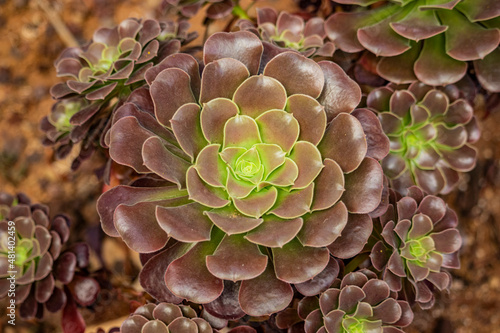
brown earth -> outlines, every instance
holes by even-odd
[[[35,201],[48,204],[53,213],[64,212],[72,217],[73,238],[99,244],[99,221],[95,208],[95,202],[101,191],[102,185],[94,174],[95,167],[103,161],[97,154],[76,172],[70,172],[70,158],[59,161],[55,160],[52,150],[41,145],[42,134],[38,128],[39,120],[48,113],[53,102],[49,94],[50,85],[59,82],[52,64],[60,52],[74,40],[80,43],[90,39],[94,30],[100,26],[111,26],[128,17],[155,17],[160,0],[53,0],[0,0],[0,190],[12,193],[25,192]],[[461,269],[452,273],[455,277],[450,294],[440,296],[434,309],[430,311],[417,311],[415,320],[407,332],[452,332],[467,333],[500,332],[500,130],[500,109],[485,112],[484,96],[477,98],[477,113],[483,132],[482,139],[478,142],[479,158],[477,167],[464,178],[456,194],[446,197],[447,202],[459,213],[461,232],[464,238]],[[135,295],[131,290],[138,285],[134,278],[138,271],[138,258],[116,239],[105,238],[102,242],[103,263],[113,272],[110,280],[113,284],[128,287],[122,294],[112,289],[103,291],[100,303],[92,309],[82,311],[92,333],[96,325],[118,325],[110,322],[128,314],[128,303],[124,301]],[[50,317],[48,323],[33,325],[26,323],[13,329],[5,326],[4,306],[0,306],[0,332],[57,332],[53,326],[60,320],[56,317]],[[268,1],[271,6],[292,11],[294,5],[289,1]],[[94,254],[92,263],[96,269],[102,264]],[[69,34],[62,33],[60,28],[55,29],[59,23],[68,28]],[[200,27],[201,17],[196,17],[193,27]]]

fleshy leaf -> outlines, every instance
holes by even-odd
[[[197,242],[209,240],[213,225],[210,219],[204,216],[204,207],[197,203],[190,203],[190,204],[173,207],[156,207],[156,217],[161,228],[171,237],[182,242]]]
[[[293,292],[292,288],[289,284],[279,280],[276,277],[272,265],[269,263],[265,271],[255,279],[242,281],[239,295],[239,299],[241,307],[246,313],[252,316],[263,316],[280,311],[287,307],[292,300],[293,296]]]
[[[208,256],[206,260],[209,271],[216,277],[226,280],[236,281],[253,279],[263,273],[267,265],[267,256],[261,253],[257,245],[250,242],[241,235],[234,235],[230,236],[226,235],[213,255]]]
[[[300,283],[311,279],[325,269],[326,266],[329,260],[329,251],[325,248],[316,248],[304,246],[300,243],[298,239],[295,239],[280,248],[272,248],[275,268],[277,278],[283,281],[291,283]]]
[[[328,209],[308,214],[303,217],[304,224],[297,237],[304,246],[319,247],[328,246],[338,238],[341,234],[348,221],[348,214],[346,206],[341,202]]]

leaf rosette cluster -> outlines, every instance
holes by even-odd
[[[297,15],[293,15],[283,11],[279,13],[273,8],[265,7],[267,8],[257,8],[257,28],[250,21],[242,20],[238,24],[241,29],[253,32],[263,40],[270,42],[280,47],[297,50],[307,57],[322,56],[327,57],[331,57],[335,51],[335,46],[331,41],[326,41],[325,23],[323,18],[318,17],[314,17],[304,22],[303,18]]]
[[[450,86],[442,90],[434,89],[416,81],[406,89],[401,89],[391,85],[373,90],[367,97],[367,107],[378,114],[382,126],[390,141],[390,152],[381,163],[386,175],[390,178],[394,189],[404,193],[405,189],[415,184],[427,192],[433,194],[441,193],[445,194],[450,192],[459,180],[459,173],[472,170],[475,166],[477,153],[471,144],[478,140],[480,134],[472,106],[464,99],[459,97],[459,92],[456,87]]]
[[[68,217],[59,214],[50,220],[47,206],[39,204],[31,204],[29,198],[23,195],[12,196],[0,191],[0,299],[6,298],[10,288],[11,280],[6,279],[15,274],[15,299],[20,309],[20,315],[24,318],[36,318],[41,319],[44,315],[44,311],[55,312],[59,311],[69,303],[74,304],[73,300],[84,307],[94,303],[100,288],[96,280],[87,276],[83,271],[88,265],[89,250],[87,245],[83,243],[78,243],[64,250],[65,244],[68,240],[70,232]],[[13,221],[15,225],[15,231],[9,228],[9,221]],[[15,245],[11,246],[9,237],[15,237]],[[15,254],[14,260],[9,254],[13,250]]]
[[[391,192],[389,208],[386,213],[379,218],[374,227],[382,237],[374,246],[370,255],[373,266],[382,273],[383,278],[393,291],[398,291],[401,296],[412,304],[416,302],[424,309],[432,307],[435,301],[434,290],[447,290],[451,283],[451,275],[444,269],[456,269],[461,266],[457,255],[463,241],[456,227],[459,222],[454,211],[448,207],[442,199],[431,195],[425,195],[418,187],[411,187],[408,192],[408,196],[400,198],[395,192]]]
[[[164,0],[161,7],[167,12],[173,12],[178,13],[179,16],[189,18],[193,17],[204,7],[206,7],[205,12],[206,18],[214,20],[223,19],[229,16],[234,12],[239,13],[244,11],[237,5],[237,1],[231,0],[209,0],[211,1],[203,0]]]
[[[160,22],[149,19],[144,21],[130,18],[113,28],[102,28],[96,31],[91,42],[83,48],[75,47],[65,49],[55,63],[57,75],[70,78],[66,81],[55,85],[51,88],[51,94],[57,101],[50,115],[42,120],[41,127],[46,134],[45,145],[57,145],[57,158],[64,158],[71,150],[73,145],[83,141],[80,161],[89,156],[95,145],[107,130],[112,113],[134,89],[144,84],[144,73],[168,55],[178,52],[182,44],[189,43],[197,33],[187,33],[190,24],[184,21],[178,23],[170,22]],[[75,162],[74,169],[80,164]]]
[[[402,333],[401,328],[409,325],[413,320],[413,313],[408,303],[397,299],[397,293],[391,291],[387,283],[377,278],[376,274],[368,270],[363,270],[349,273],[341,280],[337,278],[332,286],[318,297],[303,298],[298,304],[298,315],[305,318],[305,323],[302,324],[306,333],[360,333],[365,332]]]
[[[194,309],[186,305],[177,305],[165,302],[157,304],[149,303],[138,308],[122,324],[119,332],[124,333],[214,333],[219,331],[204,319],[199,317]],[[228,333],[256,333],[254,329],[248,326],[239,326],[228,331]]]
[[[378,56],[382,57],[377,66],[378,73],[386,79],[396,83],[409,83],[416,80],[435,86],[445,85],[457,82],[466,74],[468,61],[473,61],[477,77],[485,89],[500,92],[500,72],[497,65],[500,60],[499,44],[500,40],[500,6],[497,1],[483,0],[433,0],[429,1],[417,0],[390,0],[379,6],[368,7],[379,0],[340,0],[336,2],[363,6],[356,11],[335,13],[326,22],[326,30],[329,37],[341,50],[348,52],[357,52],[366,49]]]
[[[156,253],[143,256],[146,263],[141,274],[142,285],[158,299],[173,302],[184,298],[197,303],[212,304],[205,309],[213,314],[240,317],[245,313],[257,316],[273,313],[287,306],[293,295],[291,284],[298,286],[304,294],[320,292],[314,277],[328,275],[332,256],[349,259],[362,249],[372,231],[372,222],[368,214],[379,206],[382,191],[383,173],[378,161],[388,153],[388,142],[376,117],[371,111],[361,110],[350,114],[361,98],[360,88],[333,62],[315,62],[296,52],[277,53],[271,44],[260,41],[252,32],[216,33],[204,45],[204,68],[201,76],[198,62],[188,54],[174,54],[147,73],[151,100],[125,104],[117,112],[109,134],[110,156],[118,163],[127,165],[148,176],[130,186],[117,186],[104,194],[97,203],[103,229],[109,235],[122,237],[129,247],[141,253]],[[232,309],[225,314],[220,312],[226,305]]]

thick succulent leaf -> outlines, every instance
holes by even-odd
[[[412,226],[408,234],[408,239],[419,239],[424,236],[431,232],[433,227],[433,223],[431,219],[427,215],[421,214],[416,214],[412,219]]]
[[[222,144],[224,137],[224,126],[228,120],[238,114],[238,107],[231,100],[224,98],[216,98],[204,104],[201,113],[201,127],[206,140],[212,143]],[[207,69],[205,67],[205,74]]]
[[[128,246],[135,251],[142,253],[150,253],[158,250],[165,246],[169,237],[158,224],[155,216],[156,206],[157,202],[140,202],[133,205],[126,205],[122,204],[117,207],[114,214],[114,220],[116,229],[121,237]]]
[[[207,257],[206,262],[207,267],[212,274],[217,277],[226,280],[236,281],[253,279],[263,273],[267,265],[267,256],[261,253],[257,245],[252,243],[245,239],[243,235],[234,235],[230,236],[226,235],[213,254]]]
[[[177,184],[179,189],[186,188],[186,172],[190,165],[190,163],[184,159],[176,155],[166,148],[163,141],[158,136],[153,136],[146,140],[143,145],[142,152],[142,156],[144,164],[147,168],[163,178]]]
[[[297,237],[304,246],[318,247],[322,247],[330,245],[333,242],[340,236],[348,221],[348,214],[346,206],[341,201],[339,203],[328,209],[316,212],[303,216],[304,224]]]
[[[120,205],[134,205],[141,202],[158,202],[165,200],[186,196],[187,192],[185,191],[180,191],[174,186],[170,187],[150,188],[140,188],[125,186],[117,186],[101,195],[97,202],[97,210],[100,217],[103,230],[110,236],[118,238],[119,234],[114,225],[113,215],[116,208]]]
[[[254,229],[260,225],[264,220],[261,218],[253,218],[245,216],[241,214],[231,206],[227,207],[204,212],[210,219],[213,223],[227,234],[230,235],[243,233]]]
[[[337,260],[332,257],[330,257],[329,263],[323,271],[317,275],[312,279],[299,284],[295,284],[295,286],[300,293],[305,296],[312,296],[317,295],[327,290],[332,284],[337,277],[340,271],[340,268]],[[303,314],[301,317],[304,318]]]
[[[341,289],[339,297],[339,309],[349,313],[355,312],[354,311],[359,302],[363,300],[366,295],[360,287],[353,285],[348,285]]]
[[[349,212],[359,214],[366,214],[376,209],[380,203],[383,187],[383,179],[384,177],[382,169],[379,163],[374,159],[367,157],[363,161],[358,168],[349,174],[345,175],[345,191],[341,199],[346,205]]]
[[[298,239],[294,239],[281,248],[272,248],[276,277],[281,280],[290,283],[299,283],[304,282],[313,278],[324,270],[329,261],[329,254],[326,248],[318,248],[303,246]]]
[[[299,140],[312,142],[313,145],[317,145],[321,140],[324,134],[326,127],[326,114],[323,106],[310,96],[300,94],[296,94],[289,97],[288,98],[285,110],[293,115],[294,118],[298,121],[300,128]]]
[[[288,306],[292,300],[293,296],[293,292],[292,288],[288,283],[278,280],[275,275],[272,265],[270,263],[264,272],[255,279],[242,281],[239,296],[240,305],[244,312],[252,316],[262,316],[277,312],[282,310]]]
[[[213,225],[210,219],[204,215],[204,211],[205,207],[197,203],[190,203],[190,204],[173,207],[162,207],[158,206],[156,209],[156,216],[159,226],[171,237],[182,242],[197,242],[209,240]]]
[[[390,291],[389,287],[386,282],[376,279],[372,279],[368,281],[362,288],[366,296],[363,302],[366,302],[373,306],[378,304],[390,296]]]
[[[180,317],[173,320],[168,327],[159,321],[150,321],[143,327],[142,332],[147,333],[154,333],[158,332],[165,333],[198,333],[198,327],[195,322],[186,317]],[[152,324],[157,322],[159,325]],[[165,327],[160,328],[161,324]],[[151,328],[147,327],[151,324]]]
[[[116,122],[110,129],[110,157],[116,162],[120,164],[129,166],[139,173],[147,173],[151,171],[144,165],[142,157],[142,147],[144,142],[155,134],[141,126],[136,117],[124,117]]]
[[[285,220],[273,216],[267,215],[263,217],[264,222],[247,234],[245,238],[254,243],[268,247],[282,247],[293,239],[298,234],[302,227],[303,223],[302,217],[291,220]]]
[[[467,64],[458,60],[452,58],[446,54],[444,35],[440,34],[425,40],[421,53],[414,65],[415,74],[419,80],[428,85],[435,86],[445,85],[457,82],[464,76],[467,68]]]
[[[334,161],[328,158],[324,160],[324,167],[318,176],[315,180],[313,203],[311,209],[313,211],[327,209],[336,203],[340,198],[345,190],[344,187],[344,175],[340,166]]]
[[[442,145],[447,146],[451,148],[459,148],[464,145],[467,141],[467,132],[464,127],[459,125],[453,128],[448,128],[440,123],[437,127],[437,135],[436,142]]]
[[[444,121],[449,124],[466,124],[470,122],[474,114],[474,110],[470,103],[463,99],[459,99],[450,104],[448,109],[445,115]]]
[[[414,72],[414,64],[420,53],[420,44],[412,46],[412,48],[400,55],[392,57],[383,57],[378,63],[376,68],[379,75],[383,78],[389,81],[400,84],[410,83],[416,81],[417,78]]]
[[[216,317],[220,319],[229,320],[237,320],[245,315],[239,304],[239,292],[241,284],[225,280],[224,283],[224,290],[220,297],[210,303],[204,304],[203,309],[211,315]],[[212,333],[212,329],[209,325],[209,330],[205,333]]]
[[[309,212],[312,203],[314,191],[314,183],[312,183],[304,189],[293,190],[289,192],[284,190],[277,190],[278,193],[275,205],[269,213],[273,214],[279,217],[286,219],[291,219],[295,218],[300,217]]]
[[[328,38],[335,43],[335,45],[343,51],[351,53],[363,51],[364,47],[358,42],[357,33],[358,29],[364,26],[367,26],[372,19],[373,12],[369,11],[360,11],[358,12],[353,12],[349,13],[345,12],[339,12],[332,15],[325,21],[325,28]]]
[[[191,82],[191,88],[193,92],[195,97],[198,97],[200,90],[200,76],[199,65],[195,58],[189,54],[179,53],[176,52],[175,54],[169,56],[162,60],[160,64],[147,71],[144,76],[145,80],[150,86],[160,72],[166,69],[171,68],[176,68],[180,69],[184,71],[189,75]]]
[[[371,234],[373,227],[372,221],[369,215],[361,214],[357,215],[349,214],[347,224],[343,231],[341,236],[334,241],[328,248],[333,256],[343,259],[350,258],[358,254],[362,250]]]
[[[390,145],[389,140],[383,130],[380,122],[375,114],[371,111],[367,109],[357,109],[351,114],[359,120],[362,126],[366,136],[367,144],[367,151],[366,156],[371,157],[377,160],[382,160],[389,152]]]
[[[410,39],[417,41],[429,38],[447,30],[446,21],[443,26],[439,21],[436,15],[436,11],[430,10],[413,10],[402,20],[395,22],[391,22],[390,25],[395,32],[404,37]]]
[[[413,171],[417,185],[422,188],[425,192],[433,194],[439,193],[443,189],[445,185],[445,181],[443,175],[439,169],[433,170],[423,170],[418,168],[414,168]]]
[[[39,281],[36,282],[35,287],[35,300],[40,303],[44,303],[49,299],[53,292],[55,283],[54,278],[52,274],[50,274],[43,279]]]
[[[241,147],[249,149],[255,144],[262,142],[257,123],[254,119],[246,115],[237,115],[226,122],[224,129],[224,148],[229,147]]]
[[[167,287],[177,296],[196,303],[208,303],[220,296],[223,290],[223,281],[213,276],[206,267],[206,256],[213,254],[219,242],[213,239],[211,242],[202,242],[197,244],[188,252],[183,256],[177,259],[170,264],[165,274],[165,279]]]
[[[200,151],[208,144],[203,134],[200,122],[200,107],[194,103],[189,103],[181,106],[175,113],[170,121],[170,125],[177,140],[184,152],[191,157],[193,161]]]
[[[263,74],[274,78],[281,82],[285,88],[288,96],[295,94],[304,94],[318,99],[323,89],[324,83],[324,75],[321,69],[316,62],[301,55],[294,52],[284,52],[273,58],[265,67]]]
[[[234,93],[241,84],[248,78],[250,73],[245,65],[239,61],[231,58],[224,58],[207,64],[203,71],[202,78],[202,82],[200,98],[200,103],[206,103],[218,98],[223,98],[232,99]]]
[[[449,164],[451,168],[457,171],[463,172],[467,172],[473,169],[476,163],[477,151],[473,148],[467,145],[465,145],[459,149],[453,150],[441,150],[440,152],[444,160]]]
[[[182,70],[177,68],[170,68],[160,72],[151,85],[150,90],[155,108],[155,114],[158,121],[165,127],[170,127],[170,121],[177,110],[183,105],[189,103],[196,103],[196,101],[190,86],[190,76]]]
[[[224,190],[207,185],[200,177],[194,166],[192,166],[188,169],[186,178],[188,194],[190,199],[208,207],[215,208],[220,208],[225,206],[231,202],[227,199],[227,195]]]
[[[286,106],[287,95],[286,91],[282,84],[277,80],[268,76],[260,75],[254,75],[243,82],[234,93],[233,100],[239,107],[241,114],[255,118],[264,112],[275,109],[282,110]]]
[[[438,233],[434,233],[429,236],[434,240],[436,251],[447,254],[455,252],[459,250],[462,244],[462,240],[459,233],[457,229],[449,229]]]
[[[487,0],[475,0],[477,1],[469,0],[464,0],[457,4],[456,8],[472,22],[487,20],[496,17],[500,16],[500,4],[497,2],[491,2]]]
[[[269,144],[277,144],[286,152],[291,150],[299,136],[300,128],[298,121],[294,117],[293,115],[285,111],[279,110],[270,110],[259,115],[255,120],[258,125],[262,141]]]
[[[259,192],[254,192],[244,198],[240,199],[233,198],[233,202],[234,206],[243,214],[252,217],[259,218],[275,205],[275,203],[278,196],[278,192],[276,188],[270,187],[271,188],[264,189]]]
[[[220,144],[213,144],[207,146],[201,150],[197,157],[195,167],[198,172],[199,176],[208,184],[215,187],[223,187],[226,181],[227,172],[225,163],[222,160],[219,155]]]
[[[466,61],[481,59],[498,47],[500,40],[500,31],[497,29],[486,29],[477,24],[471,22],[457,11],[452,11],[445,10],[438,13],[439,17],[443,23],[450,27],[445,33],[446,47],[446,51],[448,55],[457,60]]]
[[[373,25],[359,29],[357,32],[358,41],[368,50],[378,56],[390,57],[399,55],[411,48],[410,43],[408,39],[398,34],[392,29],[390,24],[398,14],[396,16],[392,16],[380,21]]]
[[[284,187],[293,185],[295,180],[297,179],[299,173],[299,169],[297,165],[294,161],[289,158],[285,158],[284,163],[272,172],[263,183],[259,183],[264,186],[268,184]]]
[[[359,121],[354,117],[348,114],[339,114],[330,124],[327,129],[324,137],[318,146],[318,148],[324,158],[329,158],[337,162],[345,173],[353,172],[359,166],[365,157],[367,150],[367,144],[364,131]],[[349,152],[349,158],[345,158],[345,152]]]
[[[213,61],[224,58],[233,58],[245,64],[251,74],[253,75],[257,73],[260,65],[260,60],[263,50],[262,44],[258,37],[249,32],[243,31],[232,33],[216,33],[209,37],[205,43],[204,48],[204,61],[205,65]]]
[[[295,162],[298,167],[299,174],[292,187],[292,189],[300,189],[309,186],[320,173],[323,167],[322,156],[318,148],[308,141],[300,141],[295,144],[292,151],[291,150],[290,158]]]
[[[317,309],[313,311],[306,317],[304,324],[304,329],[306,333],[322,333],[326,332],[323,325],[323,315],[320,310],[321,309]]]
[[[270,174],[285,162],[285,158],[286,154],[281,148],[281,147],[275,144],[270,144],[266,143],[264,144],[256,144],[255,148],[257,151],[264,169],[263,179],[267,179]],[[297,179],[295,177],[293,180]]]
[[[347,75],[337,64],[329,61],[322,61],[318,63],[323,71],[325,79],[325,85],[321,94],[318,100],[325,108],[328,122],[329,121],[336,117],[339,113],[350,113],[358,105],[361,100],[361,90],[357,83],[351,79]]]
[[[381,320],[385,323],[391,324],[399,320],[402,314],[402,311],[400,306],[396,300],[392,298],[388,298],[378,305],[373,308],[374,317]]]
[[[500,48],[497,48],[483,59],[481,60],[474,61],[474,66],[478,80],[485,89],[491,92],[500,92],[500,68],[498,64],[500,60]]]
[[[159,301],[174,303],[181,303],[182,299],[174,295],[166,286],[164,278],[164,274],[171,262],[183,255],[194,245],[191,244],[178,243],[171,247],[170,247],[154,256],[145,263],[139,275],[140,284],[149,294]]]

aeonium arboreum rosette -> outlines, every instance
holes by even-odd
[[[419,80],[429,85],[438,86],[457,82],[466,74],[468,61],[473,61],[477,77],[485,89],[500,92],[500,72],[497,65],[500,60],[500,5],[498,1],[484,0],[431,0],[427,1],[415,0],[389,0],[378,6],[368,7],[379,0],[338,0],[339,3],[364,6],[350,12],[339,12],[332,15],[326,22],[326,30],[329,37],[341,50],[348,52],[359,52],[365,48],[381,58],[376,69],[383,78],[398,83],[408,83]]]
[[[205,65],[201,76],[198,62],[188,54],[174,54],[147,73],[152,100],[141,106],[136,103],[125,104],[117,113],[109,136],[111,157],[118,163],[131,166],[139,173],[155,174],[163,179],[163,183],[149,176],[132,186],[119,186],[103,194],[97,205],[104,231],[111,236],[121,236],[129,247],[141,253],[147,262],[141,274],[142,284],[156,299],[173,302],[185,298],[196,303],[206,303],[207,312],[227,318],[237,318],[245,313],[256,316],[269,314],[283,309],[292,299],[292,283],[304,294],[316,294],[330,285],[336,275],[329,273],[338,268],[330,253],[339,258],[351,258],[362,249],[373,227],[368,213],[379,206],[382,191],[383,175],[378,160],[388,153],[388,142],[375,115],[369,111],[363,110],[350,114],[361,98],[360,88],[333,62],[315,62],[296,52],[284,52],[249,32],[216,33],[205,42],[203,57]],[[166,180],[177,185],[167,187]]]
[[[95,302],[100,289],[98,282],[89,275],[86,269],[89,264],[89,249],[86,243],[78,243],[68,247],[67,243],[70,233],[68,217],[59,214],[50,220],[47,206],[40,204],[31,204],[29,198],[21,194],[14,196],[0,192],[0,299],[8,298],[15,289],[15,300],[21,317],[43,319],[45,311],[54,312],[63,311],[62,321],[69,324],[82,324],[83,320],[77,310],[76,305],[88,306]]]
[[[196,33],[186,33],[190,23],[182,21],[178,23],[170,22],[159,22],[155,20],[140,20],[129,18],[113,28],[101,28],[95,32],[91,43],[83,47],[74,47],[65,49],[55,63],[57,75],[70,78],[64,82],[54,85],[51,90],[51,94],[57,101],[52,110],[51,114],[42,120],[41,127],[46,134],[44,144],[57,147],[56,154],[58,158],[66,157],[75,143],[83,142],[80,156],[75,160],[73,168],[77,168],[81,161],[89,156],[109,126],[110,116],[115,108],[122,104],[131,91],[144,84],[144,73],[168,55],[178,52],[181,46],[196,37]]]
[[[416,184],[430,194],[449,193],[459,181],[459,173],[470,171],[475,166],[477,153],[471,144],[478,140],[480,133],[474,114],[473,107],[465,99],[460,97],[459,89],[452,85],[439,90],[416,81],[406,89],[399,88],[391,85],[373,90],[367,97],[367,107],[377,113],[383,128],[390,140],[390,153],[383,159],[382,164],[385,174],[391,179],[391,184],[394,189],[404,193],[408,187]]]
[[[416,187],[411,187],[408,191],[408,196],[402,198],[394,192],[390,192],[390,204],[387,212],[375,220],[374,237],[380,240],[374,245],[370,256],[374,268],[382,272],[383,278],[393,291],[398,291],[402,297],[412,304],[416,302],[424,309],[432,307],[434,303],[434,292],[448,289],[451,283],[451,276],[445,269],[456,269],[460,267],[458,252],[462,243],[462,239],[456,227],[458,223],[457,215],[446,204],[441,198],[426,194]]]
[[[257,27],[251,22],[247,20],[241,20],[238,24],[241,29],[250,31],[261,37],[261,39],[272,43],[278,46],[299,51],[305,56],[309,57],[318,56],[331,57],[335,51],[335,47],[333,43],[329,41],[325,41],[326,35],[324,24],[324,19],[318,17],[314,17],[304,22],[303,18],[297,15],[293,15],[283,11],[278,14],[276,10],[272,8],[267,7],[265,8],[257,8]]]
[[[210,322],[198,316],[197,312],[191,307],[187,305],[179,305],[164,302],[157,304],[149,303],[139,307],[122,324],[119,332],[124,333],[215,333],[219,332]],[[239,326],[226,332],[230,333],[256,333],[256,330],[248,326]]]
[[[305,297],[298,304],[295,315],[283,313],[277,314],[276,321],[279,326],[292,328],[292,332],[319,333],[362,333],[366,332],[381,333],[402,333],[401,327],[409,326],[413,319],[413,313],[408,303],[397,299],[397,293],[391,291],[387,283],[378,279],[374,272],[364,269],[360,271],[348,273],[342,280],[336,279],[332,286],[318,297]],[[297,323],[290,326],[293,322]]]

